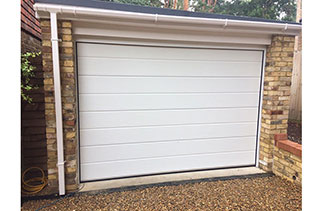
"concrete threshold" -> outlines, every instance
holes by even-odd
[[[97,191],[101,191],[110,189],[114,189],[139,186],[144,186],[156,184],[171,183],[177,183],[183,181],[189,182],[190,181],[208,179],[224,178],[228,177],[249,176],[262,174],[266,174],[266,172],[256,167],[244,167],[242,168],[235,168],[225,169],[211,170],[191,172],[179,173],[166,174],[158,175],[147,176],[128,178],[107,180],[103,181],[89,182],[82,183],[80,192]]]

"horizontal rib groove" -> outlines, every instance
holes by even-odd
[[[172,108],[154,109],[135,109],[121,110],[115,109],[117,110],[97,110],[93,111],[85,110],[80,110],[80,112],[115,112],[120,112],[137,111],[167,111],[172,110],[176,111],[181,110],[195,110],[216,109],[235,109],[239,108],[243,109],[252,108],[259,108],[256,106],[246,106],[244,107],[214,107],[196,108]]]
[[[222,154],[235,153],[247,152],[251,152],[254,153],[254,150],[243,150],[239,151],[238,150],[234,151],[226,151],[222,152],[204,153],[184,154],[180,155],[165,156],[147,157],[141,158],[123,159],[106,161],[94,162],[85,162],[80,165],[88,165],[105,163],[129,161],[146,160],[156,159],[165,158],[171,158],[182,157],[186,157],[184,156],[190,157],[204,155]]]
[[[219,62],[236,63],[260,63],[259,61],[255,61],[239,60],[229,60],[231,61],[225,60],[215,60],[215,58],[213,58],[209,60],[200,60],[182,59],[165,59],[149,58],[131,57],[112,57],[94,56],[83,56],[79,55],[78,58],[91,58],[106,59],[110,59],[127,60],[141,60],[162,61],[178,61],[201,62]]]
[[[256,91],[252,92],[150,92],[132,93],[78,93],[81,95],[117,95],[153,95],[161,95],[165,94],[169,95],[176,94],[186,95],[195,94],[255,94],[259,93],[259,91]]]
[[[256,138],[255,134],[251,136],[235,136],[217,137],[202,138],[186,139],[178,139],[166,140],[162,140],[147,142],[140,142],[122,143],[104,144],[99,144],[91,145],[79,146],[82,148],[89,148],[102,147],[109,146],[126,145],[145,144],[164,143],[176,141],[178,142],[197,141],[217,140],[240,138]]]
[[[227,110],[242,109],[240,110],[249,109],[255,109],[259,108],[256,106],[252,106],[254,107],[233,107],[227,108],[223,107],[215,108],[191,108],[185,109],[187,108],[179,109],[175,109],[177,108],[171,109],[147,109],[143,110],[139,109],[140,110],[135,109],[133,110],[124,110],[106,111],[105,110],[99,111],[101,110],[93,111],[82,111],[82,113],[105,113],[122,112],[137,112],[154,111],[179,111],[184,110],[182,111],[199,110]]]
[[[254,94],[259,92],[200,92],[196,93],[182,92],[178,93],[170,92],[172,93],[168,93],[166,94],[182,95],[188,94],[186,95],[193,94]],[[157,93],[137,93],[137,95],[145,94],[149,94],[152,95],[159,94]],[[127,94],[131,95],[134,93],[116,93],[119,94]],[[80,93],[80,95],[87,95],[87,93]],[[105,94],[107,95],[111,94],[109,93]],[[100,93],[96,93],[94,94],[98,94]],[[101,94],[104,95],[104,94],[105,93]]]
[[[113,77],[128,78],[126,77],[133,78],[135,77],[140,78],[162,78],[203,78],[203,79],[207,78],[211,78],[228,79],[260,79],[260,76],[183,76],[177,75],[179,76],[173,75],[169,76],[165,75],[107,75],[97,74],[93,75],[83,74],[79,74],[79,77]]]
[[[227,124],[244,124],[251,123],[255,123],[258,121],[243,121],[239,122],[225,122],[207,123],[203,123],[179,124],[175,124],[157,125],[150,125],[132,126],[127,126],[115,127],[111,127],[93,128],[81,128],[80,131],[97,130],[114,129],[134,128],[142,128],[149,127],[147,128],[154,127],[164,127],[181,126],[188,126],[205,125],[215,125],[222,124],[220,125]]]

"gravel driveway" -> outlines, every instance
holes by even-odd
[[[222,180],[207,182],[202,182],[169,186],[158,186],[125,191],[120,191],[109,193],[102,192],[95,194],[83,193],[61,199],[54,204],[41,210],[294,210],[301,210],[301,202],[302,200],[301,187],[290,182],[275,176],[269,177],[261,177],[240,179]],[[35,210],[47,204],[55,201],[55,199],[50,200],[34,200],[23,203],[22,210]]]

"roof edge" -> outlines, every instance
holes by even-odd
[[[299,24],[282,23],[245,20],[240,20],[217,18],[194,17],[186,16],[178,16],[172,15],[143,13],[130,11],[126,11],[106,9],[101,9],[89,7],[85,7],[45,3],[35,3],[34,8],[40,18],[48,18],[50,13],[56,13],[60,14],[61,18],[64,19],[64,14],[72,16],[75,18],[82,18],[88,19],[98,17],[106,19],[112,18],[124,21],[131,19],[133,21],[145,21],[155,25],[161,23],[168,25],[189,25],[192,30],[196,27],[196,31],[202,25],[213,29],[226,30],[244,30],[250,32],[257,31],[257,33],[272,34],[298,35],[301,31],[302,26]]]
[[[60,5],[73,6],[93,8],[99,9],[114,10],[129,12],[134,12],[150,14],[169,15],[174,16],[193,17],[200,18],[227,19],[247,21],[264,22],[291,24],[300,25],[300,23],[296,22],[276,20],[267,19],[263,18],[256,17],[240,16],[229,15],[223,14],[207,13],[201,12],[196,12],[181,10],[177,10],[169,8],[162,8],[146,6],[142,6],[129,4],[125,4],[107,1],[99,0],[35,0],[36,3],[53,4]]]

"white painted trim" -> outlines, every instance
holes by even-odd
[[[60,19],[83,18],[95,20],[103,20],[114,19],[123,22],[141,22],[142,25],[149,24],[153,24],[157,25],[162,24],[169,26],[173,25],[182,26],[189,24],[191,30],[200,31],[202,26],[205,28],[220,28],[224,30],[231,29],[244,30],[252,32],[253,30],[260,31],[266,34],[275,34],[296,35],[300,33],[302,26],[294,24],[274,23],[270,22],[248,21],[219,19],[207,18],[185,17],[180,16],[162,15],[158,14],[158,18],[156,20],[157,14],[150,14],[103,9],[73,6],[39,3],[35,3],[34,8],[35,10],[41,18],[48,18],[48,12],[60,13]],[[222,27],[226,25],[225,29]]]
[[[75,69],[75,82],[76,104],[75,102],[76,110],[76,150],[77,148],[76,154],[77,178],[78,184],[80,184],[80,176],[81,172],[80,165],[80,132],[79,127],[80,129],[79,114],[79,83],[78,72],[77,53],[77,44],[75,40],[73,42],[73,50]]]
[[[282,32],[277,30],[271,31],[273,30],[263,31],[264,30],[249,27],[245,28],[226,28],[215,26],[217,27],[207,27],[204,25],[195,26],[197,27],[193,29],[191,25],[190,25],[158,24],[149,22],[144,24],[136,22],[130,22],[118,20],[105,20],[107,19],[102,20],[98,19],[94,20],[94,19],[79,18],[71,17],[65,15],[60,17],[62,18],[60,19],[67,19],[72,21],[75,22],[90,23],[95,24],[105,24],[121,26],[126,27],[132,27],[136,28],[147,27],[161,30],[162,29],[177,30],[196,31],[200,33],[210,32],[223,33],[236,33],[247,34],[245,33],[254,34],[269,34],[267,35],[275,34],[279,34]]]
[[[57,13],[50,13],[51,33],[52,51],[53,65],[54,87],[55,106],[56,122],[56,127],[57,149],[57,162],[58,172],[59,194],[61,195],[65,195],[65,181],[64,162],[65,164],[64,157],[64,152],[63,135],[62,112],[61,93],[60,70],[59,55],[59,51],[57,25]]]
[[[86,36],[73,36],[74,41],[77,42],[83,42],[96,43],[101,44],[99,43],[112,44],[123,44],[148,46],[165,47],[170,47],[203,48],[226,49],[230,49],[253,50],[266,50],[266,46],[264,45],[237,44],[219,43],[211,43],[197,42],[199,41],[193,42],[180,41],[164,40],[157,40],[139,39],[117,38],[104,37]]]
[[[264,85],[265,73],[266,55],[267,50],[265,48],[264,50],[262,72],[262,76],[261,80],[262,82],[260,91],[259,114],[258,119],[259,117],[258,126],[257,142],[256,161],[256,167],[259,167],[259,163],[260,143],[261,126],[262,124],[262,115],[263,97]]]
[[[220,31],[213,30],[211,27],[206,30],[200,29],[197,31],[187,29],[183,30],[178,28],[174,29],[167,25],[167,28],[163,28],[155,26],[151,27],[146,25],[134,26],[122,23],[115,24],[103,23],[95,23],[89,22],[73,21],[73,36],[80,36],[87,37],[92,36],[104,38],[108,37],[111,38],[119,38],[130,39],[132,38],[148,40],[158,40],[162,41],[185,42],[223,43],[230,44],[241,44],[264,45],[271,45],[271,34],[251,33],[242,32],[240,33],[220,30]]]

